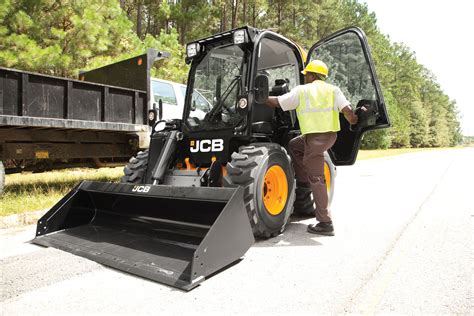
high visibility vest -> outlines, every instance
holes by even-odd
[[[335,104],[335,91],[336,87],[321,80],[317,80],[305,85],[299,90],[299,104],[296,111],[299,122],[300,128],[302,134],[315,133],[320,133],[333,131],[336,132],[340,130],[339,114],[339,110]]]

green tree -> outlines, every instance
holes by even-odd
[[[129,20],[117,1],[113,0],[3,0],[0,12],[0,35],[0,65],[56,75],[74,77],[80,70],[93,68],[144,53],[146,49],[151,47],[172,53],[172,57],[154,70],[155,74],[164,78],[181,82],[186,80],[187,67],[182,62],[184,58],[184,50],[178,41],[178,34],[175,29],[168,33],[162,32],[156,38],[146,33],[141,41],[134,31],[133,23]]]
[[[449,146],[455,146],[461,143],[462,143],[463,139],[461,128],[459,120],[459,112],[456,105],[456,101],[452,101],[450,100],[446,106],[447,112],[447,116],[448,126],[450,138],[450,142]]]
[[[33,1],[29,0],[4,0],[0,14],[1,25],[0,30],[1,35],[0,40],[0,64],[7,66],[65,76],[71,76],[87,65],[88,60],[97,56],[115,56],[124,52],[127,47],[133,47],[136,43],[136,39],[130,29],[130,23],[115,0],[92,1],[44,0]]]

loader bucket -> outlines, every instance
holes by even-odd
[[[242,257],[254,242],[252,231],[244,205],[242,187],[230,188],[186,187],[122,184],[84,181],[69,193],[38,221],[36,237],[32,242],[39,245],[57,248],[123,271],[185,290],[191,290],[206,278]]]

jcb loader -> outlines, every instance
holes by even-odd
[[[301,71],[304,67],[306,57],[300,48],[290,40],[272,31],[243,27],[192,42],[186,46],[186,61],[190,66],[182,120],[160,121],[161,103],[173,95],[166,92],[153,96],[159,105],[149,113],[153,128],[149,150],[138,153],[125,168],[122,183],[82,182],[39,220],[34,243],[57,248],[85,257],[108,266],[186,290],[192,289],[206,278],[241,258],[257,238],[269,238],[284,231],[294,208],[299,213],[312,213],[314,209],[310,192],[297,186],[291,161],[286,148],[290,139],[300,134],[295,111],[286,112],[263,105],[269,95],[280,95],[305,82]],[[357,126],[349,126],[341,115],[341,127],[336,144],[328,151],[327,164],[350,165],[355,162],[362,135],[366,131],[390,126],[387,113],[365,35],[359,28],[349,28],[340,31],[317,43],[309,50],[306,60],[321,59],[328,64],[330,71],[328,81],[339,86],[347,98],[359,109],[363,104],[369,111],[361,112]]]

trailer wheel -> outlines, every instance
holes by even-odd
[[[124,175],[121,179],[121,183],[129,183],[140,184],[144,183],[146,170],[148,163],[148,153],[149,155],[148,149],[144,151],[140,151],[136,156],[131,158],[128,163],[124,168]]]
[[[0,161],[0,196],[3,192],[3,190],[5,182],[5,172],[4,167],[2,161]]]
[[[245,186],[244,201],[252,228],[255,237],[260,237],[267,238],[275,236],[284,230],[287,223],[292,212],[295,195],[295,185],[294,171],[292,167],[290,158],[285,149],[277,144],[270,143],[258,144],[256,143],[249,146],[243,146],[239,148],[239,152],[232,155],[232,161],[227,164],[228,182],[235,184]]]
[[[298,186],[296,189],[296,197],[294,205],[294,213],[299,215],[306,216],[314,216],[314,202],[311,188],[301,187]],[[328,208],[331,205],[334,193],[336,173],[336,169],[329,156],[326,151],[324,154],[325,159],[324,172],[326,180],[326,184],[328,195]]]

